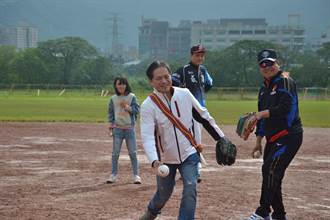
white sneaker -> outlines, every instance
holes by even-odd
[[[270,220],[270,218],[268,216],[264,218],[263,217],[258,215],[254,213],[255,214],[253,214],[248,218],[245,220]]]
[[[107,183],[111,184],[116,182],[117,180],[117,176],[113,174],[111,174],[111,176],[106,180],[106,184]]]
[[[133,179],[133,183],[136,184],[141,184],[141,180],[140,176],[136,175],[134,175]]]

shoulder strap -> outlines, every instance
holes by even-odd
[[[198,147],[196,141],[188,129],[182,124],[180,120],[175,117],[171,112],[168,107],[164,105],[164,104],[158,96],[154,93],[153,93],[149,96],[151,99],[159,108],[172,123],[173,124],[179,129],[190,142],[196,149]]]

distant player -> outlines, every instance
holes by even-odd
[[[201,44],[191,47],[190,52],[190,62],[186,65],[180,68],[172,74],[172,78],[173,86],[181,87],[184,88],[188,88],[189,90],[204,108],[205,106],[205,93],[211,89],[213,85],[213,81],[205,66],[201,64],[203,64],[205,57],[206,50]],[[198,144],[202,144],[201,131],[201,126],[198,122],[194,120],[194,135],[196,140]],[[200,169],[199,168],[199,173],[198,182],[202,181],[201,180],[200,173]],[[201,169],[201,165],[199,162],[199,166]]]

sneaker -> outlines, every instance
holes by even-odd
[[[248,218],[245,220],[271,220],[269,216],[265,217],[265,218],[254,213],[255,214],[253,214]]]
[[[111,184],[116,182],[117,178],[117,176],[113,174],[111,174],[111,175],[106,181],[106,183]]]
[[[138,175],[134,175],[133,179],[133,183],[136,184],[141,184],[141,179]]]
[[[154,215],[150,213],[151,212],[147,210],[142,217],[139,218],[139,220],[154,220],[157,216]]]

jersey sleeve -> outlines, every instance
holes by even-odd
[[[213,86],[213,80],[211,76],[205,67],[205,80],[204,87],[205,85],[204,89],[205,87],[205,92],[208,92]]]
[[[172,82],[173,86],[180,87],[182,86],[183,82],[182,83],[183,79],[183,67],[180,68],[174,72],[172,74],[171,79],[172,77]]]
[[[295,85],[294,81],[290,78],[286,77],[281,77],[281,78],[277,84],[276,92],[279,100],[278,105],[269,108],[270,116],[271,117],[285,117],[290,112],[293,105],[295,101]]]

